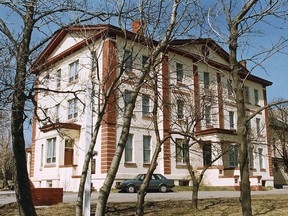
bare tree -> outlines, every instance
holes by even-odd
[[[16,1],[1,1],[0,5],[2,12],[0,21],[1,47],[5,47],[10,56],[11,62],[14,66],[13,71],[14,79],[11,83],[8,95],[11,93],[11,106],[12,110],[11,119],[11,129],[13,150],[15,159],[15,190],[20,213],[22,215],[37,215],[32,202],[26,163],[25,144],[23,129],[26,117],[25,112],[25,104],[29,98],[27,81],[29,77],[29,72],[30,62],[33,56],[37,55],[37,51],[53,36],[49,28],[54,28],[58,26],[69,25],[73,23],[80,23],[104,14],[101,12],[93,12],[89,14],[86,1],[80,4],[73,1],[64,1],[53,2],[49,1],[31,0],[22,2]],[[11,20],[15,20],[20,26],[11,25]],[[74,17],[69,15],[72,11],[79,12]],[[64,25],[63,13],[67,14]]]
[[[0,163],[0,164],[3,181],[3,187],[5,188],[9,188],[8,177],[8,175],[12,176],[13,174],[13,155],[11,147],[11,142],[10,135],[11,137],[9,130],[7,131],[6,132],[3,128],[1,131],[0,154],[1,154]]]
[[[279,16],[278,15],[286,10],[287,2],[283,1],[269,1],[249,0],[244,2],[244,4],[234,1],[220,1],[219,3],[223,13],[224,18],[227,24],[228,32],[228,38],[215,29],[213,25],[214,20],[210,19],[210,25],[220,38],[226,40],[229,47],[229,62],[231,71],[233,86],[235,92],[237,109],[237,130],[236,130],[238,141],[240,147],[239,156],[241,183],[241,202],[243,215],[252,215],[250,186],[249,177],[249,148],[247,136],[247,128],[249,123],[250,117],[246,117],[246,112],[244,96],[244,82],[249,73],[243,76],[243,68],[239,63],[240,56],[239,52],[241,44],[239,39],[252,33],[255,28],[256,24],[265,22],[269,23],[269,18],[272,19]],[[258,65],[269,57],[273,51],[276,52],[283,45],[283,41],[280,37],[269,51],[262,50],[253,56],[265,56],[255,65]],[[251,62],[253,62],[253,58],[250,58]]]
[[[146,64],[145,69],[136,81],[136,82],[130,95],[130,99],[128,103],[126,103],[123,119],[122,133],[119,139],[115,154],[112,161],[111,166],[108,173],[103,186],[100,190],[96,211],[95,215],[103,215],[111,187],[117,172],[122,154],[124,150],[126,141],[129,134],[131,119],[135,105],[135,102],[140,90],[143,83],[147,77],[149,72],[151,68],[153,68],[155,63],[160,56],[161,59],[161,55],[167,48],[167,46],[172,38],[176,35],[175,30],[180,23],[177,16],[178,8],[182,1],[173,1],[173,4],[167,6],[170,6],[165,8],[170,11],[170,20],[166,28],[161,29],[165,29],[163,38],[158,38],[159,41],[151,51],[151,47],[148,48],[150,54]],[[163,7],[165,6],[160,3],[156,3],[157,4],[154,6]],[[160,16],[162,16],[161,9],[158,12]],[[147,41],[150,45],[152,41]],[[153,170],[150,174],[152,175]],[[142,17],[141,15],[140,21]]]
[[[280,104],[276,106],[269,109],[269,122],[271,129],[271,140],[273,147],[274,153],[274,157],[278,158],[278,157],[282,159],[284,166],[285,171],[287,171],[288,169],[287,139],[288,123],[288,109],[287,104]],[[284,99],[280,99],[281,102]]]

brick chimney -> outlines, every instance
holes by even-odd
[[[137,20],[133,21],[132,22],[132,32],[135,33],[142,35],[144,34],[142,23],[140,19],[138,18]]]

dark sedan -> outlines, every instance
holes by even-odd
[[[158,190],[163,193],[167,192],[168,191],[173,187],[175,186],[173,180],[168,179],[162,175],[160,174],[153,174],[148,187],[147,190]],[[130,180],[127,180],[119,184],[116,184],[116,188],[122,190],[120,191],[125,191],[131,193],[133,193],[137,191],[140,187],[143,181],[146,174],[138,174],[137,176]]]

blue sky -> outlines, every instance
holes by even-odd
[[[255,73],[254,74],[270,81],[273,82],[273,85],[267,88],[267,93],[268,101],[270,102],[275,98],[282,98],[287,99],[288,97],[288,56],[286,55],[275,55],[269,59],[265,65],[267,72],[265,72],[261,70],[259,70]]]
[[[245,59],[249,59],[256,54],[261,52],[277,43],[281,37],[282,40],[288,40],[288,24],[284,16],[274,17],[276,16],[265,16],[251,29],[247,35],[241,36],[239,45],[238,57],[238,61]],[[275,98],[279,98],[288,99],[288,54],[288,48],[283,45],[281,50],[272,55],[259,66],[255,67],[252,71],[252,74],[273,82],[273,85],[267,88],[267,92],[268,102],[271,102]],[[219,40],[226,42],[228,41],[227,37],[228,33],[226,20],[221,12],[216,16],[217,21],[214,24],[215,29],[218,30],[219,35],[224,36]],[[234,6],[232,10],[232,16],[239,12],[240,9],[248,0],[240,0],[238,1],[233,1]],[[200,3],[207,8],[215,4],[214,1],[204,1]],[[265,55],[262,55],[252,59],[259,63],[262,61]],[[283,10],[287,16],[287,1],[285,5],[279,8]],[[255,64],[248,60],[247,67],[250,70]],[[222,11],[222,6],[220,2],[218,2],[217,10]],[[257,7],[259,10],[259,4],[265,4],[267,1],[259,1]],[[219,37],[212,34],[211,37],[218,41]],[[248,25],[252,23],[251,21],[247,21]],[[209,18],[213,21],[213,16]],[[205,21],[208,22],[208,16]],[[285,46],[288,46],[287,41]],[[226,51],[228,50],[224,47]]]
[[[275,54],[262,64],[262,67],[258,67],[253,70],[252,74],[268,80],[274,83],[273,85],[267,88],[267,93],[269,103],[275,98],[281,98],[288,99],[288,76],[287,72],[288,64],[288,55],[284,53],[286,52],[287,54],[288,50],[287,48],[280,52]],[[272,24],[278,25],[281,28],[275,29],[272,25],[268,25],[261,23],[256,26],[258,30],[260,30],[262,34],[256,34],[243,39],[241,40],[252,42],[253,46],[246,48],[243,57],[246,58],[245,53],[248,57],[251,53],[261,47],[269,46],[279,38],[282,37],[288,38],[287,23],[282,23],[277,20],[272,20]],[[0,15],[1,18],[8,19],[9,26],[17,30],[21,24],[15,15],[8,16],[5,12]],[[225,22],[222,16],[222,21],[220,17],[218,23],[221,28],[223,34],[227,33],[227,30],[225,30],[225,24],[223,26],[223,21]],[[247,66],[248,68],[254,66],[248,62]],[[209,1],[202,3],[204,4],[213,3]],[[241,58],[237,59],[241,61]]]

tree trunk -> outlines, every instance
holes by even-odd
[[[198,209],[198,199],[199,185],[200,185],[198,181],[193,181],[193,188],[192,197],[191,208],[194,209]]]
[[[147,188],[151,179],[152,175],[156,168],[158,164],[157,161],[159,155],[161,151],[161,147],[163,142],[161,141],[159,129],[158,124],[158,104],[159,106],[158,99],[158,79],[157,74],[154,69],[153,71],[155,76],[153,88],[155,97],[154,98],[154,102],[152,114],[154,128],[156,139],[157,144],[156,145],[155,151],[154,151],[150,166],[145,177],[143,182],[137,194],[137,198],[136,213],[137,216],[143,216],[144,214],[144,202]]]
[[[239,157],[241,185],[241,190],[240,197],[242,209],[242,214],[245,216],[252,216],[251,197],[249,176],[249,163],[248,152],[246,116],[246,110],[244,96],[244,85],[243,81],[240,76],[241,69],[238,65],[237,56],[238,38],[239,34],[238,29],[238,20],[230,22],[230,26],[229,49],[229,60],[231,71],[234,87],[236,97],[237,115],[237,133],[238,141],[240,146]]]
[[[201,174],[199,179],[197,179],[196,175],[190,162],[190,157],[188,153],[185,158],[185,162],[187,166],[188,171],[192,180],[193,188],[192,193],[191,208],[194,209],[198,209],[198,194],[200,183],[202,180],[202,174]],[[188,142],[185,138],[185,145],[189,146],[188,145]]]
[[[144,214],[144,203],[146,192],[147,187],[145,183],[145,185],[144,187],[144,183],[142,183],[140,188],[138,192],[137,191],[137,196],[136,215],[139,216],[143,216]]]
[[[99,115],[95,128],[93,132],[93,136],[87,153],[83,164],[81,177],[80,181],[79,188],[76,205],[76,216],[82,216],[83,212],[83,198],[85,186],[85,182],[87,177],[88,170],[91,158],[93,154],[93,152],[98,135],[101,120],[103,115],[101,111],[100,117]],[[105,108],[106,107],[102,108],[105,109]]]
[[[123,124],[122,129],[121,135],[117,146],[116,149],[114,157],[113,157],[111,165],[103,185],[100,190],[97,202],[97,206],[95,214],[97,216],[101,216],[105,214],[105,210],[110,191],[118,170],[120,162],[130,130],[131,119],[133,115],[133,111],[135,107],[136,98],[137,98],[139,92],[145,76],[143,74],[140,78],[139,82],[135,90],[136,91],[131,94],[131,99],[129,103],[128,103],[124,112]]]
[[[26,7],[25,26],[23,32],[23,39],[17,51],[18,51],[16,61],[17,66],[16,69],[16,73],[14,81],[14,89],[12,101],[11,127],[12,141],[13,151],[14,155],[15,171],[15,190],[17,202],[18,202],[20,215],[34,216],[36,213],[32,200],[32,197],[30,189],[30,181],[28,176],[27,167],[24,133],[23,134],[24,114],[26,97],[24,93],[26,85],[26,75],[27,77],[26,67],[28,63],[29,49],[33,26],[34,22],[33,21],[34,12],[35,0],[31,0]]]

